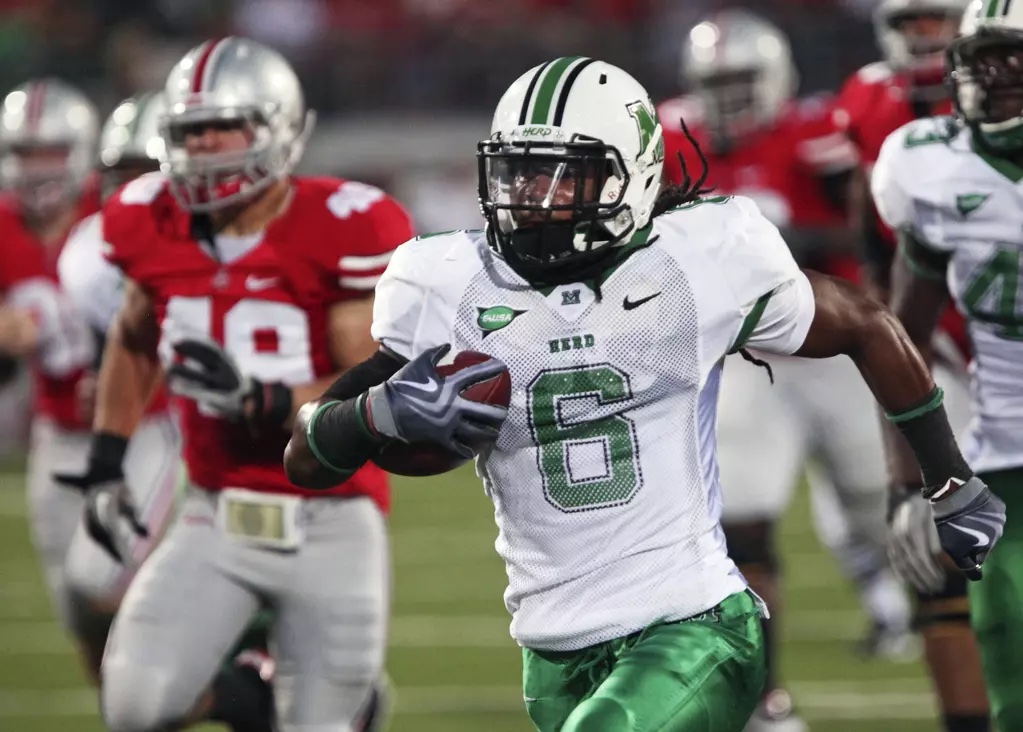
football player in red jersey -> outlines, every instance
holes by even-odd
[[[883,60],[864,66],[845,82],[837,103],[833,121],[858,148],[862,172],[856,177],[856,194],[851,196],[854,219],[859,222],[865,279],[886,300],[889,277],[896,249],[896,237],[880,220],[866,188],[871,170],[886,136],[915,118],[951,113],[952,105],[944,74],[944,49],[956,35],[958,22],[968,4],[967,0],[883,0],[876,12],[876,27]],[[923,637],[926,658],[943,713],[944,732],[986,732],[991,724],[976,642],[970,628],[967,589],[962,575],[949,566],[944,587],[935,593],[933,588],[914,588],[917,595],[917,624]],[[941,318],[941,329],[934,342],[934,377],[944,390],[947,410],[954,429],[963,431],[970,417],[965,365],[970,356],[963,318],[951,305]],[[921,529],[919,519],[930,513],[926,504],[912,499],[909,491],[901,487],[892,494],[892,540],[916,547],[929,547],[927,532]]]
[[[29,501],[33,540],[41,556],[48,584],[62,622],[74,635],[87,673],[95,683],[113,611],[126,584],[127,574],[86,536],[81,520],[86,495],[56,483],[53,472],[83,470],[88,460],[91,414],[88,402],[81,399],[95,352],[93,336],[78,302],[66,292],[56,292],[58,260],[72,227],[99,208],[98,186],[93,171],[98,118],[91,104],[79,91],[53,78],[26,83],[6,96],[0,116],[0,136],[3,146],[0,174],[8,194],[0,208],[0,257],[8,306],[26,306],[35,319],[22,321],[34,335],[17,347],[18,335],[0,336],[0,351],[36,350],[36,415],[29,461]],[[142,510],[152,520],[169,513],[179,473],[178,440],[167,415],[146,422],[133,448],[129,468],[132,478],[158,488]],[[149,548],[149,541],[137,541],[134,550],[139,557]]]
[[[778,563],[773,534],[810,457],[822,468],[808,473],[818,532],[859,591],[861,601],[873,623],[867,651],[900,654],[911,642],[908,601],[886,562],[884,502],[886,479],[881,433],[868,394],[850,360],[839,358],[813,362],[773,357],[774,388],[762,371],[738,360],[728,367],[721,392],[718,422],[719,461],[724,498],[723,523],[731,556],[776,617],[780,599]],[[700,174],[703,154],[709,164],[707,182],[716,192],[749,196],[781,230],[800,264],[855,279],[857,265],[845,222],[846,192],[857,161],[854,146],[831,126],[832,98],[822,95],[796,100],[797,76],[787,37],[770,23],[744,10],[727,10],[692,28],[683,53],[683,80],[694,93],[659,105],[666,143],[666,173],[672,183]],[[798,731],[806,727],[793,713],[791,700],[774,675],[776,653],[769,633],[769,675],[765,697],[746,730]],[[683,119],[692,139],[680,125]]]
[[[86,522],[79,522],[65,558],[64,578],[75,616],[83,618],[79,634],[87,640],[88,668],[94,681],[98,681],[101,660],[111,620],[136,569],[148,556],[172,516],[175,496],[183,475],[180,457],[180,437],[168,409],[166,394],[160,391],[151,402],[126,454],[123,469],[142,520],[149,529],[149,537],[139,537],[125,548],[125,563],[116,562],[89,534],[89,513],[97,508],[85,485],[70,484],[67,493],[78,487],[86,495]],[[61,251],[57,264],[60,285],[101,343],[120,305],[124,287],[119,271],[103,259],[100,212],[96,212],[75,225]],[[100,135],[99,174],[102,191],[108,196],[119,184],[160,165],[152,141],[160,142],[156,122],[163,110],[161,95],[145,94],[120,104],[106,121]],[[94,367],[78,382],[77,395],[81,413],[92,418],[96,380]],[[84,450],[73,468],[77,474],[84,470],[89,457]],[[63,473],[70,465],[54,466],[55,479],[68,483]]]
[[[389,568],[385,522],[389,490],[384,472],[371,466],[336,491],[306,492],[290,484],[281,466],[288,425],[297,406],[319,394],[344,369],[377,351],[369,332],[374,287],[394,248],[412,235],[409,218],[400,205],[376,188],[352,181],[291,176],[313,124],[297,76],[278,52],[246,39],[232,37],[201,43],[174,66],[165,89],[168,111],[161,126],[166,147],[162,172],[128,182],[103,208],[103,230],[108,258],[127,275],[125,301],[109,334],[100,375],[90,472],[110,511],[102,516],[110,548],[117,551],[140,526],[122,479],[111,477],[150,394],[166,371],[171,389],[179,398],[185,457],[191,485],[179,518],[130,587],[114,624],[102,667],[102,710],[111,731],[163,730],[209,717],[240,729],[266,729],[264,705],[240,676],[215,675],[222,659],[261,605],[274,607],[280,729],[363,729],[379,723],[377,686],[382,678],[389,590]]]

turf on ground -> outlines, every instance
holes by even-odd
[[[495,534],[491,507],[470,469],[430,480],[397,480],[392,538],[396,572],[389,669],[398,687],[397,708],[391,729],[397,732],[526,732],[531,729],[521,704],[519,651],[507,634],[508,619],[501,600],[506,575],[492,548]],[[830,732],[936,732],[933,703],[919,665],[864,662],[852,655],[851,647],[865,621],[827,554],[820,550],[810,530],[805,496],[801,496],[784,527],[784,549],[788,586],[784,675],[813,728]],[[93,693],[85,687],[70,646],[55,623],[29,541],[21,466],[0,467],[0,729],[4,732],[101,732]]]

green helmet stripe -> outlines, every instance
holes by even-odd
[[[984,17],[989,18],[994,18],[997,14],[997,10],[1001,0],[987,0],[987,4],[984,13]]]
[[[525,94],[518,124],[522,125],[526,124],[530,102],[535,88],[539,79],[552,62],[548,62],[539,67],[537,71],[532,78]]]
[[[554,102],[554,98],[561,81],[570,67],[575,63],[580,61],[582,57],[562,57],[552,62],[539,85],[533,106],[533,110],[530,123],[542,125],[550,124],[550,118]]]

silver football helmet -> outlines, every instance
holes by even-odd
[[[92,169],[99,124],[97,112],[92,104],[80,91],[58,79],[46,78],[27,82],[10,92],[4,99],[0,117],[0,183],[15,194],[28,213],[43,218],[76,199]]]
[[[252,199],[276,181],[288,175],[299,160],[314,125],[315,115],[306,109],[301,85],[293,69],[279,53],[259,43],[240,37],[229,37],[206,42],[189,51],[171,71],[165,87],[168,109],[160,125],[166,148],[163,170],[170,178],[172,192],[183,207],[194,212],[207,212]],[[188,140],[211,128],[243,129],[249,139],[248,148],[238,151],[190,152]]]
[[[959,24],[970,0],[882,0],[875,10],[874,21],[877,43],[888,66],[895,71],[909,74],[911,93],[918,98],[931,101],[947,97],[948,93],[945,83],[944,53],[949,43],[956,37]]]
[[[102,128],[99,147],[99,168],[103,178],[103,192],[106,197],[127,180],[143,173],[158,170],[164,156],[165,143],[160,131],[160,122],[166,111],[166,101],[162,90],[136,95],[121,102],[113,111]]]
[[[681,71],[683,84],[701,97],[709,126],[715,134],[733,139],[743,136],[774,121],[787,101],[792,98],[798,85],[798,78],[788,38],[776,26],[746,10],[735,9],[721,12],[695,26],[690,32],[683,48]]]

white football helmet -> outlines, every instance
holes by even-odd
[[[132,177],[158,169],[164,156],[165,144],[160,129],[160,123],[166,111],[165,93],[161,90],[137,95],[121,102],[107,119],[100,134],[99,157],[99,168],[103,177],[104,197]]]
[[[570,282],[585,279],[591,268],[599,268],[612,248],[626,244],[635,232],[648,226],[661,187],[664,152],[662,129],[648,93],[630,74],[610,64],[589,58],[563,57],[530,69],[513,83],[500,100],[493,119],[491,137],[478,145],[479,193],[490,245],[530,283]]]
[[[736,139],[772,123],[785,105],[796,93],[798,78],[788,38],[778,27],[741,8],[721,12],[691,28],[683,48],[681,70],[683,85],[695,92],[702,100],[708,124],[716,135]]]
[[[276,181],[288,175],[300,159],[316,116],[306,109],[301,85],[293,69],[279,53],[259,43],[241,37],[229,37],[206,42],[189,51],[171,71],[165,87],[168,109],[160,125],[166,148],[163,170],[171,178],[171,189],[181,206],[193,212],[207,212],[252,199]],[[244,151],[190,154],[186,143],[189,135],[225,125],[243,127],[251,137],[251,145]]]
[[[959,37],[948,46],[947,59],[951,74],[954,101],[958,117],[973,129],[975,136],[983,146],[994,152],[1017,152],[1023,149],[1023,3],[1014,3],[1010,0],[982,0],[981,5],[963,17]]]
[[[28,82],[11,91],[4,99],[0,119],[0,179],[3,187],[15,193],[28,213],[40,217],[45,217],[76,199],[92,169],[99,124],[97,112],[91,102],[77,89],[58,79],[46,78]]]
[[[948,45],[956,36],[956,29],[970,0],[882,0],[875,10],[874,21],[877,43],[888,66],[896,72],[903,72],[909,75],[911,93],[918,98],[932,101],[948,97],[944,79],[944,53]],[[930,20],[928,28],[914,27],[913,23]]]

